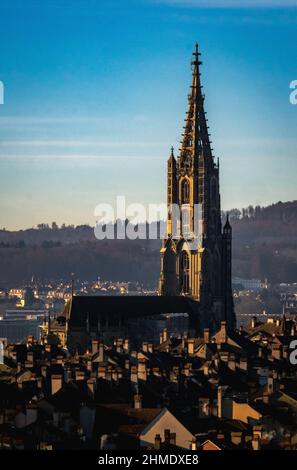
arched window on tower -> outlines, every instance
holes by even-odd
[[[181,257],[181,289],[184,294],[188,294],[189,292],[189,274],[190,268],[189,257],[187,253],[186,252],[182,252]]]
[[[188,204],[190,201],[190,190],[189,181],[186,179],[184,179],[182,183],[181,190],[181,203],[184,204]]]

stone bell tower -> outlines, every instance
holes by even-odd
[[[167,239],[163,241],[161,252],[160,294],[165,296],[180,295],[190,296],[198,302],[202,325],[215,329],[222,320],[226,320],[229,329],[233,329],[235,325],[235,318],[233,306],[231,269],[231,254],[232,230],[228,220],[222,231],[219,180],[219,163],[214,161],[204,106],[204,97],[200,80],[200,65],[198,45],[196,44],[192,62],[192,83],[190,92],[188,96],[188,106],[183,131],[180,151],[177,160],[172,147],[167,166],[167,202],[168,208]]]

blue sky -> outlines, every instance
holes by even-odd
[[[194,43],[198,41],[202,55],[203,65],[201,70],[209,122],[215,156],[220,157],[222,205],[224,209],[296,199],[297,149],[297,107],[289,103],[289,83],[297,77],[297,15],[296,0],[243,0],[237,9],[235,0],[100,0],[26,0],[0,0],[0,78],[5,88],[5,102],[0,107],[0,226],[12,229],[30,227],[42,222],[95,223],[94,208],[100,202],[114,202],[117,195],[126,195],[128,202],[166,202],[166,161],[172,144],[178,150],[191,77],[190,61]]]

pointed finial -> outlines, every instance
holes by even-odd
[[[227,211],[226,221],[224,226],[224,230],[231,230],[231,226],[229,220],[229,214]]]
[[[199,57],[201,54],[199,51],[198,47],[198,43],[196,41],[195,45],[195,49],[193,53],[194,59],[192,63],[192,65],[200,65],[203,63],[199,61]]]
[[[195,46],[195,55],[198,56],[198,44],[196,41]]]
[[[174,162],[175,162],[174,151],[174,147],[172,146],[170,151],[170,155],[168,161],[170,165]]]

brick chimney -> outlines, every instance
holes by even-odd
[[[188,339],[188,354],[190,355],[194,355],[194,348],[195,340],[193,339]]]
[[[170,429],[165,429],[164,432],[164,439],[165,443],[168,443],[169,445],[170,441]]]
[[[130,381],[134,383],[137,383],[138,381],[138,373],[137,366],[133,365],[131,368],[130,373]]]
[[[267,390],[269,395],[273,394],[274,393],[276,389],[276,385],[277,383],[275,379],[277,379],[277,375],[276,372],[272,371],[274,372],[269,372],[267,384]]]
[[[88,378],[87,385],[88,389],[93,397],[94,397],[94,396],[96,389],[96,380],[93,378],[89,379]]]
[[[155,442],[154,449],[156,450],[160,450],[161,446],[161,438],[160,434],[156,434],[155,438]]]
[[[226,343],[227,341],[227,325],[226,321],[222,321],[221,324],[220,335],[220,339],[221,343]]]
[[[176,433],[170,433],[170,444],[175,446],[176,444]]]
[[[141,409],[142,407],[142,396],[138,394],[135,394],[134,397],[134,408],[137,409]]]
[[[168,332],[167,328],[164,328],[163,331],[163,342],[166,342],[168,339]]]
[[[130,348],[130,344],[129,339],[125,338],[127,339],[124,339],[123,346],[124,351],[127,353],[129,353]]]
[[[241,357],[240,360],[240,369],[243,371],[247,371],[247,367],[248,363],[247,362],[247,358],[245,357]]]
[[[193,437],[193,438],[190,445],[190,450],[195,451],[197,450],[197,441],[195,437]]]
[[[261,448],[261,442],[259,436],[253,436],[252,442],[252,446],[253,450],[260,450]]]
[[[204,364],[203,371],[204,375],[207,376],[209,375],[209,366],[208,364]]]
[[[205,343],[209,343],[210,341],[210,332],[209,328],[205,328],[204,331],[204,341]]]
[[[92,343],[92,354],[96,354],[99,350],[99,341],[97,340],[93,340]]]
[[[236,363],[235,354],[232,353],[229,355],[228,366],[232,371],[234,371],[236,370]]]
[[[54,374],[51,377],[51,393],[52,395],[58,392],[62,387],[62,375]]]
[[[99,354],[98,358],[99,362],[104,362],[104,344],[100,342],[99,347]]]
[[[222,418],[223,412],[222,407],[223,409],[223,388],[222,386],[218,386],[217,393],[217,402],[218,412],[217,414],[218,418]]]
[[[117,353],[122,353],[123,351],[123,340],[122,338],[118,338],[116,342],[116,349]]]
[[[145,359],[139,359],[138,364],[138,378],[139,380],[146,381],[147,379],[146,362]]]
[[[30,368],[30,366],[33,366],[34,360],[33,351],[31,351],[29,352],[28,350],[27,355],[27,362]]]

